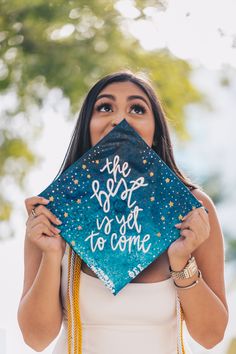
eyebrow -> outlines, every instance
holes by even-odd
[[[128,96],[127,99],[129,101],[135,99],[140,99],[146,103],[149,108],[150,108],[150,107],[147,101],[143,96],[137,95],[130,95],[132,96]],[[116,101],[116,99],[114,95],[108,94],[102,94],[98,96],[97,95],[96,102],[99,99],[104,97],[112,99],[114,101]]]

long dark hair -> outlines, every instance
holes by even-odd
[[[149,80],[143,76],[143,73],[135,74],[129,70],[123,70],[108,75],[99,80],[89,91],[84,101],[74,128],[70,142],[65,156],[59,171],[55,179],[89,149],[92,147],[90,137],[89,126],[96,98],[100,92],[108,85],[115,82],[131,82],[135,84],[146,94],[150,101],[154,116],[155,122],[155,130],[152,148],[173,171],[188,188],[192,190],[201,187],[191,182],[190,178],[185,175],[177,166],[174,157],[172,145],[166,116],[161,105]]]

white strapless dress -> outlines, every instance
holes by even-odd
[[[82,354],[176,354],[177,335],[176,299],[177,293],[171,278],[159,282],[151,283],[128,283],[115,297],[100,279],[87,274],[81,270],[80,283],[80,313],[82,325]],[[62,260],[62,268],[61,289],[63,308],[63,325],[52,354],[67,354],[67,319],[66,298],[68,266],[68,247],[66,247],[66,251]],[[185,338],[184,341],[186,354],[192,354],[192,353]]]

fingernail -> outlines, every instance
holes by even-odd
[[[54,229],[59,233],[61,232],[61,230],[57,228]]]
[[[181,224],[179,223],[174,225],[176,227],[180,227]]]
[[[43,198],[43,200],[45,203],[49,203],[51,201],[45,198]]]
[[[56,222],[59,224],[62,224],[62,220],[61,222],[58,218],[56,218]]]

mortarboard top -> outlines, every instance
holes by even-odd
[[[180,230],[174,227],[190,210],[203,206],[169,167],[165,163],[154,150],[153,151],[124,118],[119,124],[81,157],[70,166],[43,191],[39,195],[52,201],[46,207],[62,221],[62,225],[56,225],[61,230],[60,234],[73,249],[94,272],[110,291],[115,295],[168,248],[170,244],[180,237]]]

